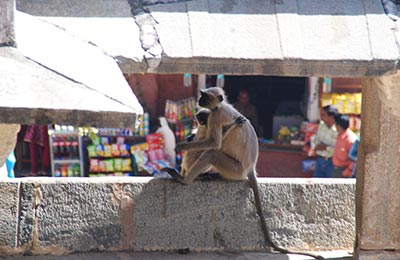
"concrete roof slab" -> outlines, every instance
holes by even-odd
[[[177,3],[169,5],[166,6],[160,5],[149,8],[151,15],[156,21],[155,28],[158,34],[158,38],[162,47],[164,55],[171,57],[192,57],[191,34],[190,29],[187,25],[189,24],[189,19],[187,11],[187,7],[185,3]],[[174,37],[170,37],[171,31],[177,32]],[[170,13],[168,10],[174,11]]]
[[[139,28],[132,17],[118,17],[114,18],[104,17],[61,17],[41,16],[39,18],[57,26],[62,28],[67,33],[96,46],[109,55],[114,57],[123,56],[136,62],[142,62],[143,60],[144,51],[141,46],[140,41],[138,41],[139,35]]]
[[[116,99],[109,97],[102,93],[85,85],[72,80],[60,74],[46,68],[20,54],[17,49],[6,47],[1,47],[0,52],[0,100],[0,122],[6,123],[29,124],[39,124],[60,123],[87,126],[85,125],[110,126],[121,127],[134,125],[136,119],[135,115],[141,111],[135,110]]]
[[[279,72],[278,76],[304,76],[313,75],[337,77],[358,77],[380,75],[398,70],[399,50],[393,28],[395,24],[385,14],[380,0],[342,0],[336,1],[310,0],[239,0],[235,1],[213,0],[203,0],[183,1],[179,0],[157,1],[126,0],[130,4],[139,28],[139,35],[134,45],[135,51],[128,52],[127,48],[119,52],[111,51],[111,45],[100,46],[107,53],[118,53],[117,57],[121,68],[128,73],[151,71],[157,73],[216,73],[258,75],[267,71],[268,75]],[[141,27],[142,17],[152,17],[154,21],[154,30],[146,32]],[[88,37],[99,42],[101,37],[106,38],[110,36],[98,30]],[[146,43],[151,38],[157,43],[155,55],[146,47]],[[74,0],[78,5],[87,6],[85,1]],[[110,14],[99,13],[105,17],[115,16],[110,10]],[[279,68],[264,69],[275,63]],[[312,65],[313,63],[324,64],[322,67]],[[152,37],[142,37],[147,33]],[[26,0],[17,0],[21,2],[31,2]]]
[[[193,57],[227,58],[264,59],[278,59],[283,58],[282,56],[278,32],[278,28],[273,10],[273,6],[270,1],[253,1],[253,5],[242,1],[235,2],[213,1],[188,2],[189,24],[193,49]]]
[[[384,13],[377,11],[382,9],[382,5],[378,1],[370,0],[364,0],[364,2],[366,13],[366,20],[368,28],[369,34],[369,38],[371,49],[372,54],[375,59],[393,59],[394,56],[398,60],[400,59],[398,42],[395,37],[395,33],[396,29],[395,23]]]
[[[22,54],[40,64],[55,71],[60,74],[84,85],[122,103],[136,113],[141,113],[142,109],[138,101],[122,74],[114,59],[106,54],[99,48],[72,36],[55,26],[34,17],[17,11],[16,16],[16,40],[18,49]]]

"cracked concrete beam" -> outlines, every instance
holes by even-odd
[[[157,23],[155,19],[153,18],[151,14],[142,9],[142,13],[134,16],[135,21],[138,26],[140,32],[139,35],[139,39],[141,43],[144,53],[143,57],[147,64],[146,72],[152,73],[156,71],[161,61],[163,54],[163,49],[159,41],[158,34],[155,27]]]
[[[146,7],[159,4],[166,4],[183,2],[192,1],[190,0],[128,0],[128,1],[131,6],[131,10],[133,15],[135,15],[143,11]]]

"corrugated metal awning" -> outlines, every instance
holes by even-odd
[[[71,33],[83,36],[116,58],[124,72],[190,73],[212,73],[288,76],[310,76],[357,77],[381,75],[398,69],[399,52],[395,30],[396,24],[385,14],[380,0],[357,0],[335,1],[313,0],[240,0],[233,1],[213,0],[197,0],[189,1],[175,0],[161,1],[170,3],[153,5],[160,1],[118,0],[112,2],[117,7],[108,12],[105,4],[76,0],[72,6],[61,1],[41,1],[37,4],[26,0],[18,0],[18,8],[26,12],[39,16],[64,28]],[[129,8],[128,1],[134,15],[128,14]],[[61,5],[59,9],[52,8],[54,4]]]

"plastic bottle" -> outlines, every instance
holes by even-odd
[[[174,166],[180,170],[180,166],[182,162],[182,156],[181,152],[178,152],[176,155],[176,166]]]
[[[75,158],[79,158],[79,146],[78,148],[79,144],[78,139],[80,137],[74,137],[72,141],[72,157]]]
[[[164,150],[164,154],[168,162],[170,162],[173,167],[175,166],[175,160],[176,156],[175,149],[176,144],[175,137],[173,132],[168,125],[167,121],[165,117],[161,117],[159,118],[161,127],[155,132],[162,134],[164,141],[164,145],[165,143],[163,150]]]
[[[58,164],[56,164],[55,167],[55,177],[61,177],[62,176],[61,173],[61,166]]]
[[[183,79],[184,83],[185,88],[186,87],[190,87],[192,84],[192,78],[190,73],[185,73],[184,76],[184,81]]]
[[[225,81],[224,74],[218,74],[217,76],[217,80],[216,85],[219,87],[223,88],[224,86]]]

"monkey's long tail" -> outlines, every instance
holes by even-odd
[[[261,222],[261,225],[264,236],[264,238],[267,244],[277,251],[284,254],[294,254],[308,256],[312,257],[318,260],[325,260],[325,258],[319,255],[317,255],[305,252],[301,252],[293,251],[277,246],[271,239],[265,218],[262,210],[262,206],[259,191],[258,193],[258,188],[256,180],[255,182],[249,181],[249,182],[252,187],[255,199],[256,208]]]

